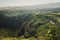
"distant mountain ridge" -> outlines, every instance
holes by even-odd
[[[44,9],[55,8],[60,8],[60,2],[55,2],[57,3],[50,3],[41,5],[37,5],[27,6],[19,6],[11,7],[13,6],[5,7],[0,8],[0,10],[3,9],[10,9],[21,10],[33,10],[40,9]]]

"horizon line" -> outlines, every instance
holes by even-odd
[[[46,3],[44,4],[39,4],[27,5],[19,6],[21,5],[10,5],[4,6],[0,6],[0,8],[5,7],[19,7],[30,6],[41,5],[51,4],[53,3]],[[55,3],[60,3],[60,2],[52,2]]]

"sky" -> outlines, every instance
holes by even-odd
[[[0,0],[0,7],[11,6],[28,6],[33,5],[44,4],[57,2],[60,2],[60,0]]]

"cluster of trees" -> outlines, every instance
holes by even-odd
[[[0,36],[3,37],[17,37],[24,36],[26,38],[33,37],[37,39],[38,40],[42,39],[40,40],[44,39],[45,40],[58,40],[58,36],[57,38],[59,32],[58,31],[60,30],[56,30],[59,28],[59,23],[57,19],[56,15],[49,14],[47,15],[40,15],[42,14],[38,15],[40,14],[37,15],[33,14],[29,14],[21,15],[10,17],[3,14],[1,10],[0,13]],[[49,17],[49,15],[50,15],[50,16]]]

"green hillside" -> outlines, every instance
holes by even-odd
[[[60,12],[58,11],[59,12],[53,11],[44,11],[40,12],[40,10],[35,11],[34,9],[34,11],[28,10],[30,11],[24,10],[20,11],[22,10],[18,11],[12,11],[6,10],[8,11],[4,10],[6,11],[2,10],[0,10],[0,40],[59,40],[60,38],[60,28],[59,30],[60,26]],[[11,13],[11,14],[10,15],[10,13]]]

